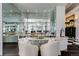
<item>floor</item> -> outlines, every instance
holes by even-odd
[[[68,46],[67,50],[61,51],[61,56],[79,56],[79,45],[71,44],[73,45],[68,45]]]
[[[3,44],[3,56],[19,56],[18,53],[19,49],[18,51],[18,44],[14,43],[15,44],[9,43],[11,44]],[[40,51],[38,51],[38,56],[41,56]]]
[[[4,45],[3,48],[3,56],[19,56],[18,53],[19,49],[18,51],[18,44],[2,44]],[[61,56],[79,56],[79,45],[70,45],[72,46],[68,46],[68,50],[64,51],[61,51]],[[39,50],[38,56],[41,56],[41,54]]]
[[[3,44],[3,56],[18,56],[18,44]]]

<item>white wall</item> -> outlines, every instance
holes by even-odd
[[[78,39],[79,41],[79,19],[77,19],[76,22],[76,39]]]
[[[64,24],[65,20],[65,6],[57,6],[56,9],[56,36],[59,37],[60,37],[60,31],[63,27],[64,31],[65,31],[64,27],[65,29],[65,22]],[[64,32],[64,34],[65,34],[65,33]]]
[[[0,55],[2,55],[2,4],[0,2]]]
[[[79,41],[79,11],[76,11],[75,14],[77,18],[76,20],[75,18],[76,22],[75,20],[76,32],[76,39],[78,39]]]

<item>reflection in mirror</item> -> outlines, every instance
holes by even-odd
[[[56,8],[44,10],[40,10],[36,9],[32,11],[31,9],[31,12],[28,8],[26,11],[25,13],[25,11],[21,11],[16,7],[12,4],[6,3],[8,4],[3,4],[3,8],[2,6],[3,10],[2,13],[3,11],[3,16],[2,14],[3,18],[3,34],[6,35],[23,35],[29,33],[33,32],[31,31],[46,33],[52,33],[50,34],[55,35],[56,29],[55,30],[56,24],[56,19],[55,21],[56,17],[56,14],[55,16],[56,12]]]
[[[32,38],[33,39],[34,38],[34,39],[38,39],[39,40],[39,39],[45,39],[46,40],[45,38],[49,38],[49,37],[55,37],[55,32],[57,31],[55,29],[56,26],[55,25],[56,25],[56,15],[55,15],[56,14],[56,10],[55,7],[52,8],[47,8],[45,9],[43,8],[43,9],[39,9],[38,7],[37,9],[31,10],[30,9],[27,9],[26,11],[21,11],[15,4],[12,4],[12,3],[4,3],[2,4],[2,9],[3,11],[2,11],[2,23],[3,23],[3,43],[5,43],[3,45],[4,46],[4,54],[6,54],[6,52],[5,51],[7,51],[9,53],[10,52],[11,53],[12,52],[7,50],[7,46],[6,43],[11,43],[11,44],[8,44],[8,46],[11,46],[12,47],[12,51],[13,51],[13,47],[14,47],[14,45],[15,45],[16,47],[18,47],[18,44],[17,44],[19,42],[18,39],[20,39],[20,38]],[[16,43],[16,44],[13,44],[13,47],[12,47],[12,43]],[[16,53],[18,53],[15,49],[14,51],[16,51]],[[17,48],[17,50],[19,49]],[[43,43],[44,43],[44,42]],[[6,46],[6,47],[5,46]],[[9,48],[8,48],[9,49]]]

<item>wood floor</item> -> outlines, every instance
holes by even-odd
[[[18,56],[18,44],[3,44],[3,56]]]
[[[3,56],[19,56],[18,52],[19,52],[18,46],[17,42],[16,44],[14,43],[15,44],[9,43],[11,44],[3,44]],[[38,56],[41,56],[40,51],[38,51]]]
[[[71,44],[73,45],[68,45],[67,48],[67,50],[61,51],[61,56],[79,56],[79,45]]]
[[[19,56],[18,53],[19,49],[18,51],[18,44],[3,44],[3,56]],[[61,51],[61,56],[79,56],[79,45],[70,45],[72,46],[68,46],[68,49],[64,51]],[[41,56],[41,54],[39,50],[38,56]]]

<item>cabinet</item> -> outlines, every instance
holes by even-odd
[[[74,27],[66,27],[65,30],[65,36],[67,36],[71,38],[74,37],[75,39],[76,34],[76,32],[75,34],[76,28]]]
[[[67,36],[71,38],[74,37],[75,39],[76,33],[75,35],[76,30],[75,23],[75,14],[74,14],[72,15],[71,15],[67,17],[66,16],[65,27],[66,25],[65,30],[65,36]]]
[[[65,23],[65,27],[75,27],[75,14],[71,15],[67,17],[66,16]]]

